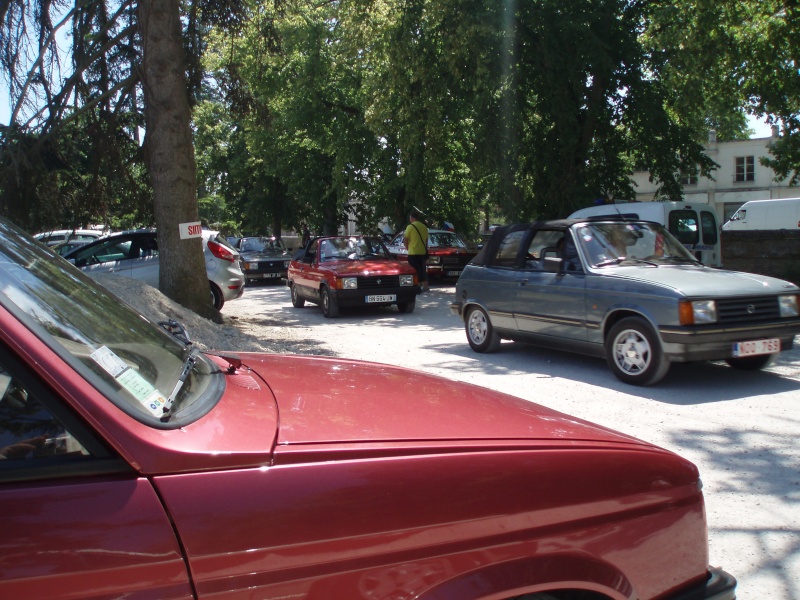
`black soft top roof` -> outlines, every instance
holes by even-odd
[[[614,215],[593,216],[578,218],[516,223],[503,226],[497,228],[481,250],[471,262],[478,265],[487,265],[491,259],[497,254],[498,247],[507,234],[517,231],[521,231],[545,229],[565,230],[576,223],[618,221],[644,221],[634,215],[624,214],[616,214]]]
[[[510,224],[496,228],[491,236],[477,255],[471,260],[472,264],[483,265],[487,265],[491,259],[497,254],[498,247],[502,241],[509,233],[517,231],[524,231],[538,229],[560,229],[564,230],[574,223],[584,219],[561,219],[563,220],[541,221]]]

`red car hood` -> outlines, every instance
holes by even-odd
[[[279,415],[278,445],[370,443],[475,440],[497,441],[501,440],[580,441],[647,445],[639,440],[514,397],[469,384],[455,382],[408,369],[352,360],[254,354],[242,356],[244,363],[263,377],[276,397]]]
[[[392,260],[371,260],[351,261],[345,260],[343,261],[327,262],[320,265],[321,270],[331,270],[341,277],[350,275],[355,276],[385,275],[408,274],[415,273],[415,270],[406,263],[403,263]]]

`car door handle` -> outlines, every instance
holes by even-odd
[[[528,278],[523,280],[518,280],[517,282],[519,287],[521,287],[526,286],[529,282]]]

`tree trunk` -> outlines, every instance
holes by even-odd
[[[168,297],[203,316],[221,321],[220,313],[213,307],[203,253],[203,244],[200,238],[180,239],[179,224],[199,222],[196,192],[196,170],[190,124],[191,114],[188,97],[178,0],[139,0],[138,15],[143,47],[143,65],[142,80],[144,89],[146,133],[144,146],[154,194],[154,210],[157,228],[160,259],[159,289]]]

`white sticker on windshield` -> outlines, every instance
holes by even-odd
[[[106,346],[103,346],[91,354],[91,358],[107,372],[143,406],[156,417],[162,417],[163,409],[167,399],[135,370],[128,366],[125,362]]]
[[[91,358],[107,372],[115,378],[119,376],[124,370],[128,368],[127,364],[115,354],[106,346],[102,346],[91,354]]]

